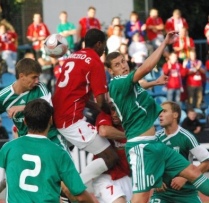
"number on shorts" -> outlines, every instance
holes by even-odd
[[[37,192],[38,190],[38,186],[34,185],[27,184],[26,182],[26,178],[30,176],[31,177],[37,177],[41,170],[41,161],[40,157],[35,155],[23,154],[22,159],[25,161],[34,162],[35,166],[36,167],[32,170],[30,169],[26,169],[21,172],[19,182],[19,187],[24,190],[32,192]]]
[[[64,68],[65,73],[64,71],[64,75],[65,77],[63,81],[59,82],[58,86],[61,88],[65,87],[68,83],[69,81],[69,75],[70,73],[73,69],[75,65],[75,63],[73,62],[69,62],[65,65],[67,66]]]
[[[106,189],[110,189],[110,194],[113,195],[113,185],[109,185],[111,186],[106,187]]]
[[[152,198],[151,203],[160,203],[162,201],[160,199],[156,198],[154,199],[153,200]]]

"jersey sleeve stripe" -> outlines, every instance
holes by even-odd
[[[38,85],[44,95],[50,94],[49,93],[49,92],[46,87],[46,86],[41,83],[38,83]]]
[[[180,132],[186,136],[191,142],[194,147],[198,146],[199,144],[195,138],[191,133],[186,130],[182,128],[180,128]]]

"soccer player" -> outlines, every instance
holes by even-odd
[[[204,194],[209,195],[209,181],[206,177],[202,175],[199,169],[186,160],[176,152],[168,147],[164,144],[156,140],[155,136],[155,130],[153,124],[162,110],[162,109],[154,100],[151,95],[139,85],[138,81],[151,71],[155,66],[161,57],[164,50],[167,45],[173,42],[177,32],[169,32],[162,43],[145,61],[136,71],[129,73],[129,68],[127,63],[123,56],[119,52],[114,52],[107,55],[105,64],[109,69],[110,73],[116,77],[110,82],[109,89],[109,93],[112,101],[115,105],[119,116],[122,122],[125,132],[126,132],[127,142],[125,147],[127,156],[132,172],[132,187],[133,195],[131,201],[133,203],[144,203],[148,202],[151,188],[161,187],[163,174],[167,174],[171,179],[177,175],[184,177],[194,184],[196,188]]]
[[[130,200],[132,195],[131,185],[130,170],[126,157],[125,152],[125,144],[126,142],[125,133],[122,127],[121,122],[117,115],[116,110],[112,102],[109,103],[110,109],[110,114],[105,114],[107,113],[101,112],[97,117],[96,122],[96,126],[98,130],[100,136],[108,138],[110,140],[120,159],[115,166],[103,174],[102,174],[97,178],[93,179],[92,184],[95,195],[99,202],[106,203],[114,202],[115,203],[126,203],[126,200]]]
[[[61,180],[65,183],[71,192],[76,198],[78,202],[94,203],[85,187],[68,153],[60,147],[48,139],[47,138],[48,131],[53,121],[52,118],[53,110],[49,103],[43,99],[37,99],[28,103],[24,109],[24,121],[28,128],[28,134],[12,141],[4,145],[0,152],[0,181],[1,185],[4,184],[5,175],[6,175],[7,191],[7,202],[28,202],[48,202],[55,203],[59,202]]]
[[[100,157],[90,163],[81,174],[82,180],[86,183],[110,168],[114,165],[118,158],[115,152],[111,146],[108,140],[99,136],[95,127],[86,121],[83,114],[84,109],[93,93],[95,99],[97,103],[96,107],[99,109],[103,109],[106,107],[105,94],[107,91],[106,79],[104,66],[100,59],[100,57],[104,52],[106,44],[105,34],[101,31],[97,29],[90,29],[85,36],[85,48],[70,55],[63,65],[62,67],[62,71],[56,84],[54,96],[53,94],[54,118],[55,124],[60,133],[70,142],[78,148],[91,153]]]
[[[17,63],[15,69],[16,67],[16,76],[17,80],[12,84],[0,91],[0,113],[7,112],[9,117],[12,119],[17,129],[17,133],[19,137],[26,135],[28,131],[27,127],[24,122],[24,118],[23,111],[26,104],[30,101],[38,98],[42,98],[51,104],[51,93],[49,92],[44,84],[39,82],[39,77],[42,71],[40,64],[36,61],[32,59],[28,58],[24,58]],[[47,135],[49,139],[62,147],[66,149],[66,141],[60,134],[57,130],[53,124],[49,130],[48,135]]]
[[[193,156],[195,156],[200,163],[198,167],[201,171],[203,173],[209,170],[209,153],[206,148],[200,145],[199,144],[194,136],[190,132],[179,126],[179,122],[181,115],[181,110],[178,104],[174,102],[168,101],[161,104],[163,110],[159,116],[160,124],[163,129],[159,131],[156,135],[159,140],[164,143],[171,148],[184,156],[188,160],[193,163]],[[171,180],[167,177],[164,177],[164,192],[157,192],[155,191],[152,197],[150,202],[159,202],[163,203],[170,202],[172,196],[172,203],[186,203],[190,202],[195,203],[199,203],[203,202],[199,198],[197,189],[189,182],[184,178],[180,177],[176,177]]]

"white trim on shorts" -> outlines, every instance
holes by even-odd
[[[127,201],[131,199],[132,194],[131,185],[132,185],[130,177],[126,176],[117,180],[112,180],[110,175],[106,174],[102,174],[97,178],[94,179],[92,183],[93,189],[94,189],[94,193],[96,197],[100,203],[109,203],[114,202],[117,198],[122,197],[124,197],[126,200]]]
[[[95,155],[105,150],[110,145],[109,141],[105,138],[103,138],[100,136],[98,134],[96,127],[89,123],[84,120],[86,119],[80,119],[75,123],[65,128],[59,128],[58,130],[65,138],[68,141],[80,149],[91,153]]]

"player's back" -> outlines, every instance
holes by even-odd
[[[59,147],[44,136],[39,136],[31,135],[29,136],[24,136],[12,141],[4,146],[1,152],[1,157],[5,157],[3,161],[6,163],[6,172],[8,187],[8,202],[16,203],[19,202],[25,203],[32,202],[40,203],[38,202],[50,202],[55,203],[59,202],[60,188],[60,166],[62,166],[62,155],[66,152]]]
[[[54,96],[53,95],[54,117],[55,123],[57,128],[61,128],[66,127],[74,123],[78,120],[83,118],[83,111],[88,100],[91,92],[95,95],[107,92],[106,91],[106,79],[105,74],[104,67],[97,53],[92,49],[86,48],[74,53],[69,56],[62,68],[62,71],[56,85]]]

